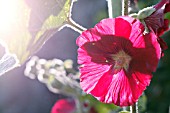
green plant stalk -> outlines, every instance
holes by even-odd
[[[82,106],[80,100],[77,98],[75,98],[76,106],[76,113],[82,113]]]
[[[113,11],[112,4],[112,0],[107,0],[108,12],[109,18],[113,18]]]
[[[127,0],[122,0],[122,16],[127,15],[128,15],[128,8],[129,6],[128,5],[129,1]]]
[[[86,30],[87,29],[83,27],[77,23],[71,18],[69,18],[67,24],[69,25],[67,26],[78,32],[81,34],[82,32]]]
[[[130,113],[139,113],[138,110],[138,103],[137,101],[134,105],[130,106]]]

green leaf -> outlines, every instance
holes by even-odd
[[[22,64],[39,49],[40,49],[45,42],[53,35],[57,32],[60,27],[66,23],[68,16],[70,8],[71,0],[11,0],[6,0],[0,1],[0,40],[7,48],[11,54],[15,54],[17,57],[16,62],[18,58],[20,64]]]
[[[164,18],[170,20],[170,12],[169,12],[165,14]]]
[[[143,95],[139,98],[138,103],[138,108],[139,112],[142,112],[146,110],[147,98],[145,94],[143,92]]]
[[[95,98],[92,96],[88,94],[84,96],[81,101],[83,102],[84,101],[88,101],[89,102],[89,106],[93,106],[97,111],[99,113],[109,113],[114,110],[116,111],[120,109],[121,108],[113,104],[109,104],[103,103],[99,101]]]
[[[1,75],[10,70],[17,66],[17,63],[16,56],[11,54],[5,54],[0,60],[0,75]]]
[[[6,48],[4,47],[6,46],[1,43],[0,44],[0,75],[1,75],[10,70],[13,69],[13,68],[18,66],[17,63],[18,65],[18,60],[16,60],[16,55],[10,54]]]

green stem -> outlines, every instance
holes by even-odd
[[[138,110],[138,103],[137,101],[134,105],[130,106],[130,113],[139,113]]]
[[[123,112],[124,111],[127,111],[127,107],[122,107]]]
[[[69,23],[67,24],[71,26],[67,26],[73,28],[74,30],[80,33],[81,33],[87,29],[78,24],[73,20],[70,18],[69,18],[67,23]]]
[[[76,113],[82,113],[82,107],[80,102],[78,98],[75,98],[76,106]]]
[[[107,0],[108,12],[109,18],[113,18],[113,11],[112,4],[112,0]]]
[[[76,0],[72,0],[71,2],[70,11],[68,15],[68,17],[66,25],[67,26],[80,33],[80,34],[87,29],[77,23],[72,19],[72,11],[74,2],[76,2]]]
[[[129,6],[128,5],[129,1],[127,0],[122,0],[122,16],[127,15],[128,15],[128,8]]]

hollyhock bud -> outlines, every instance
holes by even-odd
[[[52,108],[51,113],[77,113],[76,110],[76,103],[74,99],[62,99],[58,100]],[[96,109],[92,106],[89,106],[88,103],[84,103],[82,106],[82,113],[97,113]],[[83,112],[84,109],[88,109],[84,111]]]
[[[160,45],[162,49],[162,57],[163,55],[163,51],[167,49],[168,47],[166,43],[165,43],[163,39],[160,38],[161,35],[165,33],[164,32],[168,30],[169,28],[169,21],[168,19],[164,19],[165,14],[169,12],[170,12],[170,4],[169,0],[161,0],[159,3],[152,7],[155,9],[155,12],[154,12],[149,16],[145,18],[144,17],[144,21],[147,27],[150,31],[154,31],[155,33],[158,37],[157,39],[160,44]]]
[[[139,11],[138,14],[137,18],[139,19],[143,19],[149,16],[154,12],[155,12],[156,9],[152,7],[149,7],[145,8]]]
[[[83,90],[87,93],[92,95],[102,102],[107,103],[113,103],[119,106],[128,106],[134,104],[138,99],[142,93],[150,83],[152,76],[152,72],[156,70],[157,65],[161,55],[161,49],[159,44],[157,40],[157,36],[154,32],[150,32],[144,35],[143,33],[145,29],[144,25],[138,20],[131,17],[125,16],[121,16],[116,18],[105,19],[98,23],[95,27],[85,31],[79,36],[76,43],[79,46],[78,51],[78,63],[81,64],[80,69],[81,76],[80,77],[80,84]]]
[[[162,51],[162,55],[163,57],[163,53],[168,47],[166,43],[165,43],[163,39],[160,38],[161,35],[165,33],[164,32],[168,30],[169,28],[169,21],[168,19],[164,19],[166,13],[170,12],[170,0],[161,0],[160,2],[155,5],[154,6],[145,8],[139,11],[138,14],[131,14],[131,18],[132,17],[140,19],[140,20],[145,26],[145,33],[147,33],[151,31],[153,31],[158,37],[157,39],[160,44]]]
[[[74,113],[76,111],[75,102],[73,99],[62,99],[58,100],[52,108],[51,113]]]
[[[144,23],[145,21],[146,25],[148,28],[149,29],[152,31],[152,30],[154,31],[156,35],[160,36],[164,32],[167,30],[168,30],[169,21],[165,19],[164,18],[165,13],[170,12],[170,8],[168,7],[170,7],[170,3],[165,2],[163,5],[163,2],[161,2],[157,4],[153,7],[155,10],[152,14],[145,18],[144,19]],[[164,1],[166,0],[162,0]]]
[[[169,26],[168,28],[169,21],[166,19],[164,19],[164,17],[165,13],[166,13],[170,12],[170,4],[169,0],[161,0],[159,3],[154,6],[145,8],[139,11],[138,14],[134,13],[136,14],[131,14],[132,17],[136,18],[141,20],[145,26],[146,27],[148,27],[144,29],[149,29],[150,31],[154,31],[156,35],[160,36],[161,35],[167,30],[168,30]]]

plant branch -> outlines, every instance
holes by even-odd
[[[71,2],[70,11],[68,15],[68,17],[67,21],[66,26],[69,27],[78,32],[81,34],[82,32],[86,30],[87,29],[77,23],[72,19],[72,10],[74,2],[76,2],[76,0],[72,0]]]
[[[78,24],[71,18],[69,18],[67,23],[68,25],[67,26],[80,33],[81,33],[87,29]]]
[[[122,0],[122,16],[127,15],[128,15],[128,2],[129,4],[128,0]]]

